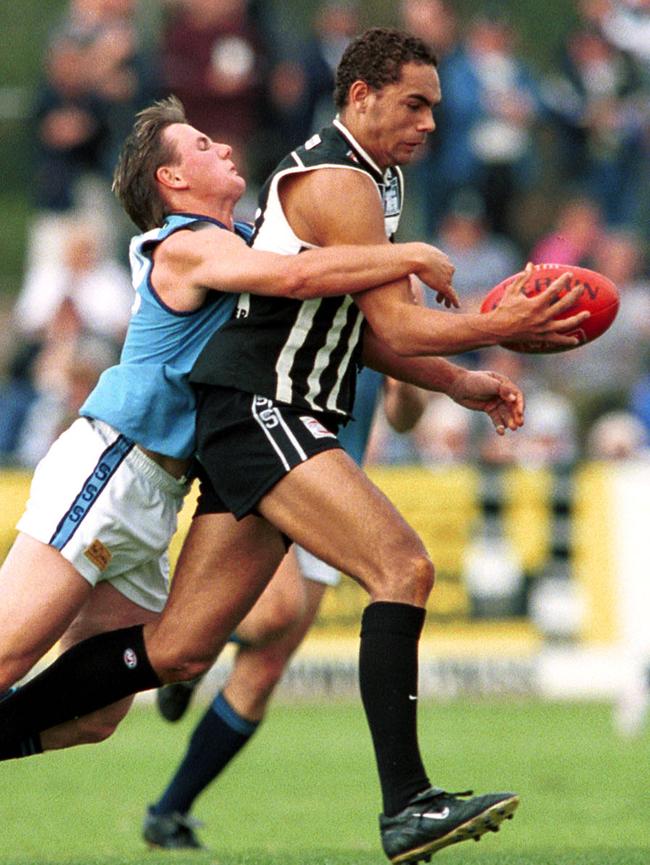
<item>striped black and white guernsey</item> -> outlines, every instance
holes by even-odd
[[[302,300],[241,294],[234,315],[207,344],[197,360],[191,375],[193,383],[230,387],[310,410],[336,414],[342,421],[349,416],[354,398],[355,382],[360,360],[363,316],[350,295]],[[403,183],[401,171],[396,166],[382,171],[337,118],[327,127],[285,158],[270,176],[262,190],[252,243],[253,248],[287,254],[296,254],[311,247],[296,236],[284,216],[278,194],[279,180],[288,175],[327,167],[346,168],[368,174],[374,181],[383,204],[386,233],[391,240],[396,231],[402,207]]]

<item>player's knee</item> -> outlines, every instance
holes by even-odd
[[[421,604],[425,603],[429,596],[433,588],[435,580],[435,569],[432,561],[424,549],[422,549],[416,555],[411,556],[408,564],[404,571],[402,581],[406,592],[414,597],[414,602]]]
[[[424,606],[432,590],[435,579],[435,568],[423,545],[419,543],[409,544],[399,550],[394,550],[387,560],[387,564],[371,588],[371,595],[377,600],[381,599],[390,600]]]
[[[88,721],[81,719],[77,722],[78,726],[76,732],[76,740],[75,744],[95,744],[106,740],[111,736],[118,726],[118,722],[114,722],[110,720],[100,721],[102,720]]]
[[[285,604],[281,603],[274,604],[267,609],[263,621],[259,623],[257,633],[253,635],[252,644],[262,646],[277,640],[283,636],[300,621],[305,611],[304,603],[298,599],[294,599]]]
[[[0,655],[0,695],[6,692],[25,676],[26,676],[38,659],[37,657],[15,656],[4,656]]]
[[[190,680],[204,675],[209,671],[215,660],[214,656],[205,654],[198,649],[191,651],[173,651],[151,658],[152,664],[163,685]]]
[[[74,739],[73,744],[95,744],[106,740],[113,734],[127,713],[132,701],[129,699],[77,719],[70,727],[69,733]]]

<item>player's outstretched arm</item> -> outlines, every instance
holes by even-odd
[[[555,346],[568,348],[579,344],[578,337],[567,335],[588,318],[590,313],[585,311],[557,321],[556,316],[572,307],[581,295],[583,287],[579,284],[558,299],[558,295],[565,289],[570,280],[570,273],[555,280],[544,292],[529,298],[520,291],[528,276],[525,271],[508,289],[498,307],[486,314],[456,314],[430,309],[421,309],[409,304],[408,294],[402,286],[386,286],[358,295],[356,300],[376,334],[395,352],[406,356],[429,355],[452,355],[479,348],[511,341],[536,343],[541,339]]]
[[[471,372],[441,357],[406,357],[395,353],[368,328],[364,334],[363,353],[364,363],[384,374],[427,390],[446,394],[466,408],[485,412],[490,417],[497,433],[501,435],[508,429],[515,431],[524,424],[524,397],[517,385],[501,374],[489,371]]]
[[[558,300],[557,295],[566,282],[558,280],[545,291],[531,299],[519,292],[527,276],[523,275],[509,290],[496,309],[486,314],[457,314],[441,310],[421,309],[413,305],[408,280],[404,279],[355,295],[355,299],[375,332],[395,353],[409,356],[458,354],[468,350],[510,341],[537,342],[542,338],[553,345],[568,347],[578,345],[578,338],[566,335],[589,316],[585,312],[556,322],[554,315],[571,307],[583,290],[579,285]],[[299,181],[285,191],[283,206],[295,233],[312,243],[325,247],[344,243],[351,238],[361,244],[387,245],[382,207],[374,183],[364,173],[342,169],[322,169],[301,175]]]
[[[392,377],[387,376],[384,381],[383,400],[383,410],[389,424],[397,433],[405,433],[413,429],[422,416],[429,400],[428,392],[414,385],[404,382]]]
[[[236,235],[212,225],[201,230],[177,232],[165,241],[155,253],[154,283],[158,292],[164,296],[166,290],[174,293],[176,300],[193,308],[202,301],[207,291],[216,290],[238,293],[242,292],[299,299],[353,293],[407,276],[413,273],[437,291],[438,298],[448,306],[458,306],[458,301],[451,284],[453,268],[446,255],[433,246],[419,242],[381,245],[341,245],[334,248],[308,249],[299,255],[287,255],[251,249]],[[180,290],[184,297],[177,299]]]

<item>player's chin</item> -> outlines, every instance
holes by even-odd
[[[419,158],[423,150],[422,144],[412,144],[404,143],[397,149],[394,155],[394,164],[399,165],[407,164]]]

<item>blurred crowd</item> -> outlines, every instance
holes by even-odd
[[[436,396],[413,435],[397,438],[378,423],[371,448],[371,461],[435,465],[477,458],[490,465],[522,464],[568,466],[583,458],[618,459],[645,455],[650,420],[650,0],[572,0],[567,5],[567,30],[550,70],[531,63],[522,34],[500,5],[486,3],[475,16],[461,19],[452,0],[400,0],[393,23],[432,43],[438,55],[443,101],[436,113],[437,130],[406,172],[408,205],[401,237],[430,240],[449,254],[456,266],[455,284],[465,310],[475,309],[488,289],[532,260],[582,265],[601,271],[618,285],[622,301],[618,320],[598,342],[573,352],[541,357],[491,349],[461,357],[463,365],[504,370],[524,386],[529,400],[525,431],[499,439],[477,418]],[[111,197],[110,180],[117,152],[139,108],[172,91],[184,102],[190,122],[233,148],[237,165],[249,184],[238,216],[252,219],[258,187],[280,157],[332,119],[334,70],[349,40],[370,24],[353,1],[322,0],[306,37],[297,34],[278,5],[244,0],[164,0],[152,5],[129,0],[71,0],[43,47],[41,80],[33,105],[32,217],[26,246],[24,284],[14,308],[11,351],[0,381],[0,462],[32,467],[75,413],[103,369],[118,359],[132,299],[125,248],[134,230]]]

